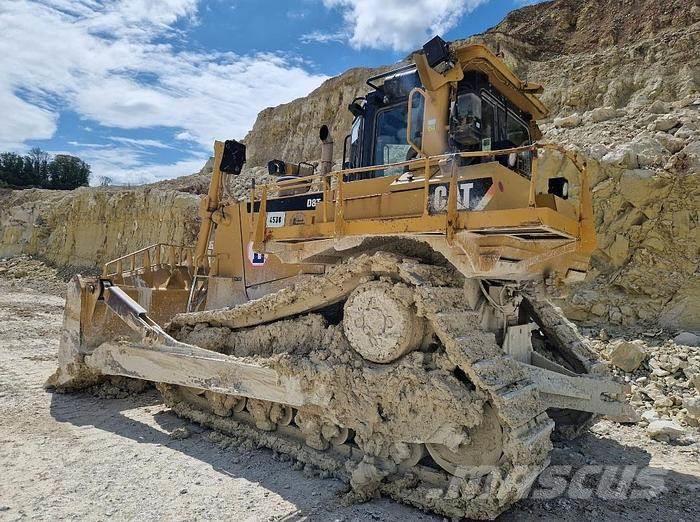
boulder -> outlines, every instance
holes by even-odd
[[[666,116],[657,119],[653,125],[653,130],[663,131],[667,131],[679,125],[679,119],[673,116]]]
[[[641,414],[641,419],[646,422],[649,423],[653,422],[660,419],[659,418],[658,413],[654,410],[647,410]]]
[[[633,150],[636,154],[639,167],[643,168],[647,167],[663,165],[668,156],[664,146],[656,140],[651,137],[641,137],[633,140]]]
[[[619,146],[607,154],[602,159],[603,163],[626,168],[633,169],[644,167],[663,165],[668,156],[668,152],[661,143],[650,137],[644,136]]]
[[[674,135],[676,138],[683,139],[687,139],[697,134],[697,132],[693,129],[688,126],[683,125],[685,126],[680,127]]]
[[[700,397],[693,397],[691,398],[684,398],[683,402],[683,406],[687,411],[689,416],[696,420],[700,420]]]
[[[620,116],[624,115],[624,111],[610,107],[600,107],[591,111],[591,120],[596,123],[620,117]]]
[[[565,117],[555,118],[554,123],[555,127],[562,128],[571,128],[578,127],[582,122],[582,117],[577,113]]]
[[[681,345],[687,346],[696,347],[700,346],[700,336],[690,332],[680,332],[673,340],[676,344]]]
[[[629,255],[629,240],[624,236],[620,234],[617,234],[615,239],[608,249],[607,252],[614,266],[623,266]],[[601,312],[595,315],[603,315]]]
[[[631,170],[626,170],[621,174],[618,189],[619,195],[638,209],[642,209],[645,214],[651,217],[659,210],[654,208],[665,196],[671,190],[671,186],[667,179],[656,176],[654,171],[645,169],[635,169]]]
[[[659,100],[656,100],[649,108],[649,112],[656,114],[665,114],[671,111],[672,106],[670,103]]]
[[[680,155],[684,156],[684,162],[686,169],[692,172],[696,172],[700,171],[700,141],[693,141],[680,151]]]
[[[670,152],[675,154],[684,148],[685,144],[684,140],[670,134],[663,132],[658,132],[654,135],[654,139]]]
[[[655,420],[650,422],[646,430],[648,435],[655,440],[665,441],[677,439],[685,435],[685,430],[676,422],[669,420]]]
[[[628,341],[621,340],[613,343],[612,350],[610,354],[610,360],[612,365],[628,373],[636,370],[646,358],[647,354],[644,342],[640,340]]]
[[[606,164],[633,169],[637,169],[639,165],[636,153],[633,150],[629,143],[617,147],[603,156],[601,161]]]

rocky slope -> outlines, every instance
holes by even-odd
[[[365,84],[366,79],[389,68],[353,68],[336,77],[329,79],[307,96],[279,106],[265,109],[259,113],[253,128],[244,139],[248,147],[247,158],[250,165],[264,165],[271,159],[281,159],[293,161],[316,160],[320,159],[320,144],[318,134],[321,124],[329,125],[335,143],[334,156],[338,160],[342,158],[343,141],[351,126],[352,116],[346,108],[354,98],[365,94],[368,88]]]
[[[671,329],[700,329],[700,281],[698,277],[698,216],[700,152],[700,0],[558,0],[528,6],[510,13],[498,26],[468,41],[480,41],[501,54],[520,76],[545,85],[544,100],[552,109],[552,117],[541,124],[546,138],[574,148],[587,160],[592,176],[599,248],[594,254],[593,268],[585,282],[571,289],[560,301],[569,316],[592,326],[609,323],[628,330],[652,323]],[[23,252],[40,255],[58,264],[93,264],[156,241],[191,242],[196,228],[196,194],[206,190],[207,168],[198,174],[134,190],[82,189],[73,193],[34,191],[0,193],[0,257]],[[333,128],[336,160],[341,158],[343,138],[352,120],[346,104],[367,91],[366,78],[383,70],[357,68],[331,79],[306,97],[261,112],[246,139],[250,167],[262,166],[270,159],[317,160],[320,154],[317,131],[322,122]],[[230,190],[234,194],[243,195],[260,169],[248,169]],[[544,156],[542,164],[545,175],[565,166],[556,154]]]
[[[178,244],[192,244],[196,233],[195,217],[198,205],[198,196],[180,192],[151,189],[135,189],[131,190],[82,188],[74,191],[53,191],[37,189],[21,191],[0,191],[0,258],[24,253],[42,257],[55,264],[93,267],[111,259],[153,243],[162,242]]]

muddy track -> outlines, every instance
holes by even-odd
[[[178,340],[238,357],[247,357],[284,375],[299,376],[311,392],[332,394],[325,408],[303,407],[288,415],[285,425],[276,424],[256,402],[248,400],[246,411],[220,407],[227,398],[161,385],[165,399],[179,415],[232,435],[251,437],[257,443],[294,456],[349,481],[358,498],[368,498],[379,493],[406,503],[449,516],[491,518],[522,497],[549,461],[550,437],[554,424],[540,404],[537,388],[510,358],[505,357],[492,332],[483,330],[484,314],[492,312],[479,296],[465,300],[464,281],[450,270],[385,253],[374,253],[333,268],[323,279],[310,279],[285,290],[235,308],[176,315],[168,329]],[[414,306],[420,321],[425,320],[435,346],[409,354],[391,364],[377,365],[364,360],[347,343],[348,323],[331,324],[320,314],[296,316],[299,311],[313,309],[324,312],[324,307],[340,302],[366,288],[394,293]],[[563,352],[580,363],[584,372],[597,365],[595,359],[576,329],[557,309],[529,294],[530,304]],[[469,479],[488,463],[492,472],[488,492],[475,493]],[[498,457],[488,462],[473,456],[481,450],[479,437],[499,440]],[[350,429],[351,438],[335,445],[322,435]],[[488,421],[489,411],[495,412],[494,420]],[[291,409],[285,405],[274,405],[278,409]],[[474,451],[464,450],[472,443]]]

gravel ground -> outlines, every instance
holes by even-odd
[[[162,405],[155,391],[120,399],[100,399],[87,394],[65,395],[45,393],[42,384],[55,368],[64,299],[22,285],[20,280],[0,279],[0,501],[0,520],[47,519],[99,519],[182,520],[203,519],[264,520],[442,520],[433,516],[385,499],[347,507],[342,504],[343,482],[322,478],[264,449],[222,447],[213,432],[179,419]],[[584,466],[635,465],[635,488],[655,497],[620,500],[602,500],[595,492],[587,499],[585,489],[550,499],[526,499],[499,519],[504,520],[582,520],[586,519],[695,520],[700,509],[700,450],[697,443],[678,447],[649,440],[641,428],[603,421],[572,445],[558,445],[552,455],[553,465],[572,465],[572,474]],[[601,468],[591,467],[584,485],[599,486]],[[178,427],[187,427],[192,435],[180,441],[169,436]],[[547,497],[552,485],[542,482],[538,494]],[[642,472],[653,478],[644,482]]]

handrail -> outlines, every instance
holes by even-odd
[[[336,236],[341,235],[344,228],[344,204],[346,200],[343,196],[343,186],[347,175],[356,174],[401,167],[417,167],[413,170],[422,169],[424,173],[423,186],[425,204],[422,215],[429,215],[429,189],[430,181],[435,174],[430,174],[430,167],[438,165],[443,160],[459,158],[494,158],[515,153],[532,152],[532,161],[528,199],[528,207],[535,208],[536,184],[538,180],[537,157],[537,149],[552,149],[558,151],[571,161],[580,174],[581,197],[579,199],[579,221],[582,227],[592,228],[592,216],[590,195],[585,194],[589,183],[586,163],[581,164],[576,154],[557,144],[549,143],[537,143],[529,145],[489,151],[472,151],[448,153],[386,164],[337,170],[326,174],[317,174],[255,186],[251,188],[250,198],[251,214],[256,201],[261,201],[259,214],[263,214],[263,205],[274,191],[287,190],[313,186],[315,182],[319,184],[319,190],[323,191],[322,222],[326,223],[331,216],[336,220],[335,231]],[[259,215],[254,228],[254,248],[261,247],[266,235],[264,216]],[[333,189],[336,193],[335,200],[336,204],[333,213],[330,208]],[[456,182],[456,170],[452,170],[450,177],[450,183]],[[448,219],[454,222],[454,208]],[[334,180],[335,187],[331,186]]]
[[[148,271],[159,268],[164,265],[168,265],[172,267],[179,266],[185,266],[191,269],[193,265],[194,247],[165,243],[156,243],[119,257],[106,262],[103,267],[102,277],[107,277],[135,273],[140,270]],[[128,263],[126,271],[124,268],[124,263]],[[140,256],[140,264],[136,261]]]
[[[325,175],[318,174],[270,183],[256,186],[253,191],[256,195],[264,187],[271,189],[284,189],[297,188],[314,181],[321,181],[325,177],[331,178],[336,177],[339,172],[344,175],[362,173],[391,168],[402,167],[422,164],[428,161],[430,165],[435,165],[441,160],[459,157],[463,158],[486,157],[494,157],[535,150],[537,148],[547,147],[548,143],[542,145],[530,145],[490,151],[474,151],[447,153],[440,155],[430,156],[386,164],[363,167],[359,167],[331,172]]]

